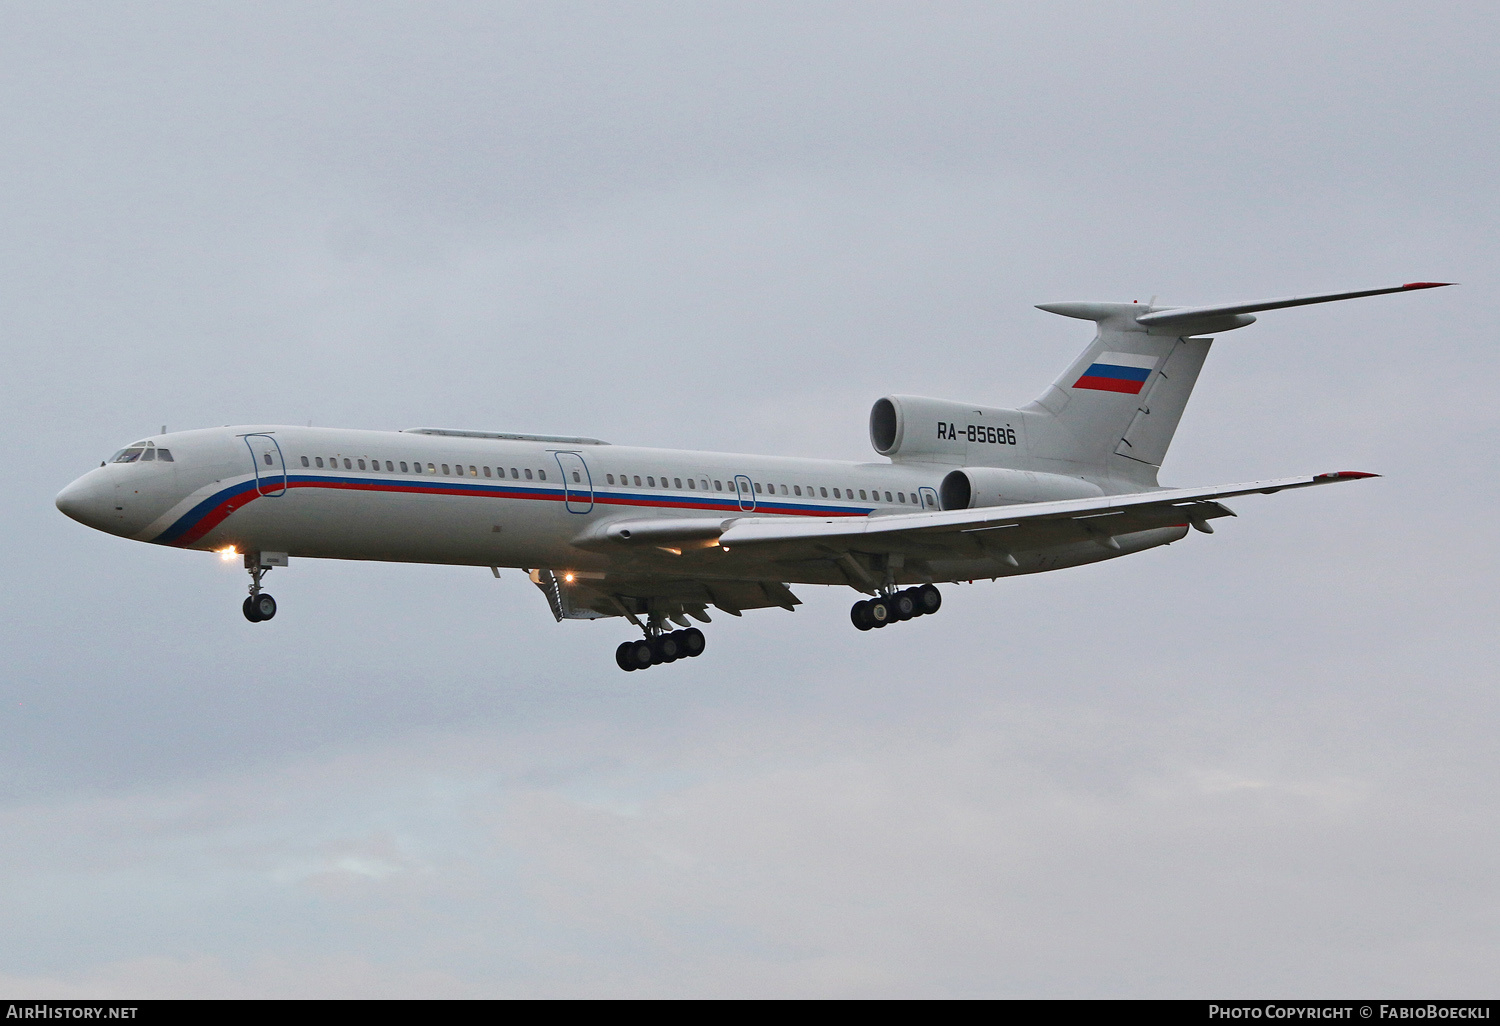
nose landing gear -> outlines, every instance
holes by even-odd
[[[245,618],[253,623],[259,622],[273,618],[277,609],[275,600],[269,593],[262,593],[257,596],[250,596],[245,599],[242,608]]]
[[[261,579],[272,567],[262,565],[259,555],[251,553],[245,555],[245,565],[252,578],[248,596],[242,606],[242,613],[249,622],[256,623],[272,619],[276,615],[277,607],[275,599],[269,594],[261,590]]]
[[[706,638],[702,631],[695,627],[663,633],[660,624],[654,622],[646,628],[647,638],[623,643],[616,649],[616,661],[618,666],[627,672],[646,669],[654,665],[673,662],[678,659],[695,657],[702,654],[706,647]]]
[[[934,613],[940,608],[942,600],[940,591],[932,584],[923,585],[880,595],[873,599],[856,602],[851,609],[851,621],[858,630],[865,631],[883,627],[890,623],[911,619],[918,616]]]

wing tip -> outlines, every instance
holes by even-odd
[[[1445,287],[1458,284],[1449,282],[1411,282],[1403,285],[1401,289],[1410,290],[1426,289],[1440,287]]]
[[[1352,480],[1381,477],[1376,473],[1352,471],[1342,471],[1340,472],[1331,472],[1315,475],[1314,480],[1320,482],[1327,482],[1343,480]]]

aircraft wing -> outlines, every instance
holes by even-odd
[[[1080,528],[1108,546],[1112,536],[1157,527],[1194,523],[1206,529],[1206,520],[1234,514],[1215,501],[1223,498],[1348,481],[1378,476],[1359,472],[1337,472],[1312,476],[1283,478],[1203,488],[1169,489],[1103,497],[945,511],[882,515],[859,518],[741,518],[730,523],[718,538],[719,545],[734,552],[747,548],[770,559],[815,558],[841,552],[909,552],[934,558],[973,555],[975,541],[982,545],[1013,528],[1021,536],[1037,529]]]
[[[970,559],[982,553],[1017,565],[1010,551],[1090,538],[1107,547],[1120,548],[1113,538],[1151,529],[1189,524],[1211,533],[1208,520],[1233,515],[1218,499],[1375,477],[1354,471],[1198,488],[1168,489],[1111,496],[947,511],[877,514],[866,517],[643,518],[605,522],[574,542],[585,548],[669,552],[685,559],[676,573],[654,561],[602,572],[535,570],[530,577],[546,596],[557,619],[660,615],[687,626],[687,616],[707,622],[709,606],[737,615],[743,610],[771,607],[792,609],[801,602],[782,581],[788,578],[851,586],[872,593],[879,583],[867,561],[853,555],[903,554],[909,567],[927,560]],[[695,557],[720,548],[751,559],[734,575],[707,570]]]

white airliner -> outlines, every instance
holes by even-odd
[[[617,647],[616,663],[627,671],[701,654],[705,635],[687,619],[709,622],[708,606],[738,617],[744,610],[800,604],[789,584],[848,586],[871,597],[854,604],[850,618],[862,631],[937,611],[942,601],[936,583],[1005,577],[1083,565],[1171,543],[1232,513],[1218,499],[1375,476],[1348,471],[1200,488],[1162,489],[1157,474],[1215,333],[1249,325],[1259,311],[1449,285],[1417,282],[1391,288],[1206,307],[1162,308],[1121,303],[1057,303],[1039,309],[1098,323],[1097,337],[1079,358],[1038,400],[1016,410],[896,394],[876,401],[868,421],[873,448],[888,462],[866,463],[619,446],[587,438],[428,428],[391,432],[279,426],[242,426],[168,433],[134,442],[60,492],[55,505],[89,527],[135,540],[243,557],[252,582],[242,612],[253,623],[272,619],[278,606],[261,587],[263,575],[297,557],[437,563],[526,569],[558,619],[624,616],[644,635]]]

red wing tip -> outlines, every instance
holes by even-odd
[[[1365,472],[1346,471],[1342,472],[1332,472],[1316,475],[1314,480],[1323,481],[1346,480],[1380,477],[1380,475],[1373,473]]]
[[[1456,284],[1457,283],[1433,282],[1415,282],[1403,284],[1402,288],[1410,290],[1415,289],[1423,289],[1439,287],[1444,287]]]

